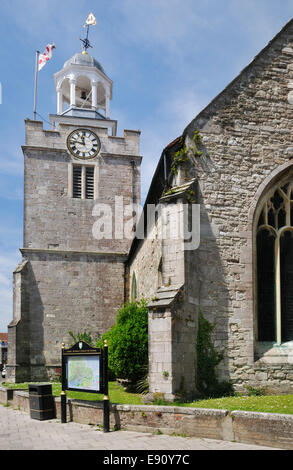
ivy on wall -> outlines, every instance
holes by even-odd
[[[218,352],[214,347],[212,339],[212,333],[216,325],[214,325],[204,318],[200,311],[199,317],[196,350],[197,348],[197,374],[196,379],[197,385],[197,389],[201,396],[206,397],[219,397],[233,394],[233,389],[231,383],[226,381],[220,382],[218,381],[216,373],[216,367],[223,359],[223,353]]]

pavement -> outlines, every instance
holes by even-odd
[[[202,438],[162,435],[129,431],[113,431],[105,434],[97,426],[87,425],[72,422],[62,423],[57,419],[42,421],[31,419],[29,414],[0,404],[0,450],[98,450],[108,451],[121,450],[125,451],[142,450],[188,451],[201,450],[277,450],[272,448],[247,444]]]

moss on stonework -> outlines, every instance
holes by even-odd
[[[199,157],[204,153],[197,148],[197,146],[202,143],[201,142],[201,138],[200,134],[198,130],[195,130],[193,136],[194,145],[189,147],[183,146],[183,138],[182,135],[180,139],[180,143],[182,146],[176,153],[175,151],[173,164],[170,170],[175,174],[179,173],[178,172],[178,166],[183,163],[190,161],[190,158],[189,153],[191,152],[194,157]]]
[[[174,154],[174,159],[173,164],[171,168],[171,171],[175,174],[179,173],[178,172],[178,166],[183,163],[189,161],[188,150],[189,149],[185,146],[184,146]]]
[[[174,194],[178,189],[178,187],[173,187],[169,189],[163,193],[163,196],[166,196]]]
[[[195,130],[193,135],[193,139],[195,143],[196,144],[200,144],[201,142],[201,138],[200,134],[198,130]]]
[[[194,190],[190,189],[186,191],[186,199],[188,203],[193,204],[196,202],[194,197],[195,195],[195,194]]]

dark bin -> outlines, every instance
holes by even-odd
[[[52,394],[52,384],[30,384],[29,387],[30,416],[33,419],[42,420],[53,419],[55,416],[54,404],[54,400]]]

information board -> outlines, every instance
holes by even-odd
[[[79,342],[71,348],[63,351],[62,359],[63,365],[63,380],[64,390],[71,390],[98,393],[104,392],[103,381],[103,361],[102,363],[103,355],[101,349],[91,347],[83,342]]]
[[[65,349],[65,343],[62,344],[62,380],[61,403],[61,423],[67,423],[67,407],[66,390],[70,390],[82,392],[100,393],[104,393],[103,404],[103,428],[104,432],[109,432],[110,428],[110,408],[108,392],[108,347],[107,340],[104,340],[104,349],[94,348],[83,341],[80,341],[68,349]]]
[[[101,355],[97,356],[88,356],[84,357],[80,356],[68,356],[66,365],[67,369],[66,373],[67,379],[67,390],[80,390],[92,392],[97,392],[101,391]]]

